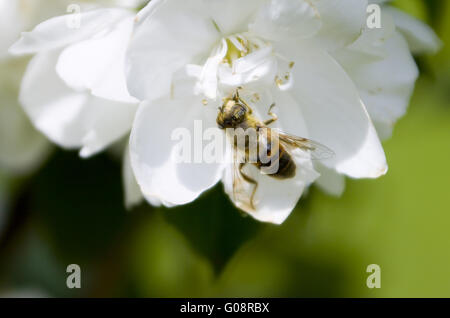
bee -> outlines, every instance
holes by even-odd
[[[231,129],[233,131],[239,129],[245,133],[245,142],[239,144],[235,133],[233,143],[233,171],[232,176],[233,198],[237,205],[245,210],[255,211],[254,197],[258,187],[257,181],[243,171],[244,167],[248,164],[252,164],[258,169],[272,178],[283,180],[295,177],[297,168],[292,153],[296,148],[308,153],[312,159],[326,159],[334,156],[334,152],[325,146],[309,139],[288,134],[276,129],[267,127],[277,121],[278,117],[272,111],[276,104],[271,105],[268,111],[269,119],[262,121],[255,117],[249,104],[239,96],[239,87],[231,97],[225,98],[216,120],[218,127],[225,130]],[[250,129],[256,132],[256,142],[252,143],[247,133]],[[257,146],[256,157],[251,155],[251,151]],[[248,186],[252,186],[251,192]]]

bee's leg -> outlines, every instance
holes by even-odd
[[[241,100],[247,108],[250,115],[251,113],[252,115],[253,111],[252,108],[244,101]]]
[[[237,101],[241,102],[247,109],[249,114],[252,114],[253,112],[252,108],[249,106],[247,102],[242,99],[241,98],[239,93],[239,89],[240,90],[244,89],[242,87],[238,87],[234,96],[234,99]]]
[[[278,120],[278,116],[274,113],[272,111],[276,104],[274,102],[270,107],[268,111],[268,115],[272,117],[273,118],[267,119],[269,120],[264,121],[264,125],[268,126],[269,125]]]
[[[240,99],[240,96],[239,91],[243,89],[240,85],[239,87],[236,88],[235,97],[238,99]]]
[[[255,180],[244,173],[243,170],[242,170],[246,163],[240,163],[239,167],[239,171],[244,180],[251,184],[255,185],[254,186],[250,199],[250,207],[254,210],[255,210],[254,201],[254,197],[256,193],[257,187],[258,189],[258,184]]]

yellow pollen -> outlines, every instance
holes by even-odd
[[[226,41],[228,48],[227,54],[223,60],[223,63],[227,63],[229,64],[233,62],[235,60],[244,57],[248,54],[248,43],[247,43],[240,38],[237,38],[237,40],[242,46],[246,50],[241,50],[236,47],[231,40],[227,39],[226,40]]]
[[[280,86],[284,84],[283,83],[282,79],[278,76],[277,77],[276,75],[275,80],[276,85]]]

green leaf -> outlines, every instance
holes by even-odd
[[[127,215],[123,201],[123,192],[121,184],[121,169],[119,164],[112,161],[105,155],[86,160],[80,159],[77,153],[59,151],[40,173],[34,178],[29,190],[31,194],[30,203],[30,208],[37,218],[56,251],[65,259],[74,262],[91,261],[100,257],[106,253],[109,247],[118,241],[124,228]]]
[[[245,216],[237,210],[223,192],[222,184],[214,188],[191,204],[171,209],[163,209],[168,222],[174,225],[190,242],[193,248],[210,260],[217,274],[224,266],[233,255],[243,244],[254,236],[263,225],[249,217]]]

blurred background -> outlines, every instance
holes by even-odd
[[[17,160],[9,162],[0,158],[0,296],[93,297],[450,297],[450,48],[445,45],[438,55],[417,58],[421,73],[408,113],[395,127],[393,138],[384,143],[390,169],[386,176],[377,180],[347,180],[347,189],[341,198],[329,197],[313,186],[283,226],[262,224],[240,214],[232,205],[219,185],[192,204],[174,209],[153,208],[145,203],[129,212],[124,207],[120,160],[111,151],[83,161],[76,152],[63,151],[46,143],[45,138],[30,132],[29,146],[19,146],[13,142],[17,134],[25,134],[30,125],[23,117],[5,120],[11,107],[18,107],[12,97],[19,88],[9,85],[5,75],[18,76],[23,72],[23,63],[0,65],[0,153],[13,152],[18,154]],[[434,0],[398,0],[395,4],[433,27],[445,44],[450,42],[450,1]],[[82,289],[66,288],[66,266],[77,263],[81,267]],[[368,264],[378,264],[381,268],[381,289],[369,289],[366,285]],[[14,166],[33,157],[35,164],[24,171]]]

